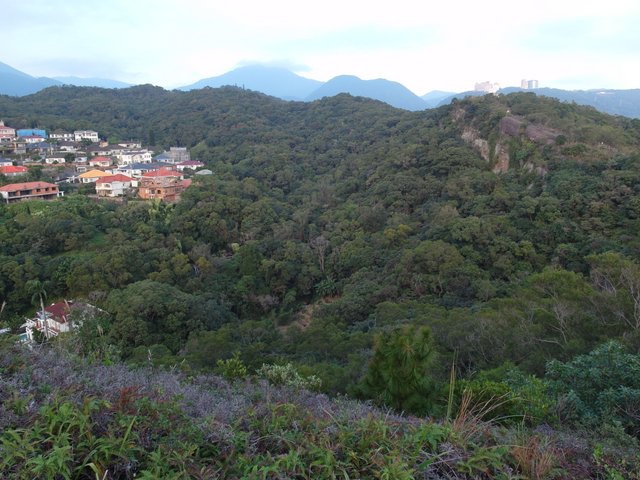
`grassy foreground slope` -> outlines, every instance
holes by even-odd
[[[42,479],[219,478],[282,479],[383,478],[387,479],[572,478],[614,478],[612,471],[627,478],[638,478],[638,464],[633,451],[594,443],[589,436],[561,434],[546,426],[533,431],[517,428],[505,429],[481,420],[481,411],[462,407],[447,421],[402,417],[366,404],[282,386],[275,386],[262,379],[253,378],[231,383],[217,376],[192,376],[146,368],[131,370],[121,364],[92,364],[63,350],[43,347],[30,351],[4,340],[0,345],[0,476],[7,479],[38,478]]]

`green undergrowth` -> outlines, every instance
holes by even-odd
[[[214,376],[189,377],[173,372],[90,363],[54,348],[38,347],[32,351],[3,340],[0,353],[0,477],[10,479],[184,479],[236,478],[259,479],[328,479],[499,478],[503,479],[584,478],[638,478],[637,452],[575,434],[570,435],[542,426],[533,429],[520,426],[505,428],[484,420],[470,401],[462,403],[449,421],[400,415],[341,397],[334,399],[294,387],[279,386],[254,378],[230,382]]]

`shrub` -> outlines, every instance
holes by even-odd
[[[257,375],[264,378],[274,385],[279,385],[292,387],[297,389],[318,390],[321,385],[321,381],[317,376],[311,375],[303,378],[290,362],[284,365],[268,364],[263,364],[261,368],[257,371]]]
[[[217,361],[217,365],[219,368],[223,377],[228,380],[245,379],[248,373],[247,368],[243,361],[240,358],[240,354],[237,350],[231,358],[225,359],[223,360],[221,359]]]
[[[561,419],[590,426],[601,425],[608,422],[620,422],[627,432],[636,436],[640,435],[640,356],[626,353],[622,345],[613,340],[600,346],[586,355],[580,355],[568,362],[550,361],[546,369],[552,392],[556,394]]]

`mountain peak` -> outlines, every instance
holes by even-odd
[[[181,90],[189,90],[207,87],[215,88],[227,85],[240,86],[287,100],[302,100],[314,90],[320,86],[322,82],[300,76],[283,67],[256,64],[243,66],[219,76],[203,79],[193,84],[179,88]]]
[[[340,75],[331,79],[309,95],[306,100],[310,101],[319,99],[324,97],[336,95],[340,93],[348,93],[355,96],[367,97],[387,103],[395,107],[413,111],[427,108],[426,104],[421,98],[414,94],[400,83],[383,79],[363,80],[356,76],[350,75]]]
[[[1,62],[0,63],[0,94],[15,96],[20,96],[34,93],[50,86],[57,85],[61,83],[51,78],[43,77],[37,78],[29,75]]]

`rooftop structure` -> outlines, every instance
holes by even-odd
[[[59,191],[58,186],[50,183],[38,181],[39,182],[30,182],[11,184],[0,187],[0,198],[6,203],[15,203],[21,201],[33,199],[52,200],[64,195],[64,192]]]

